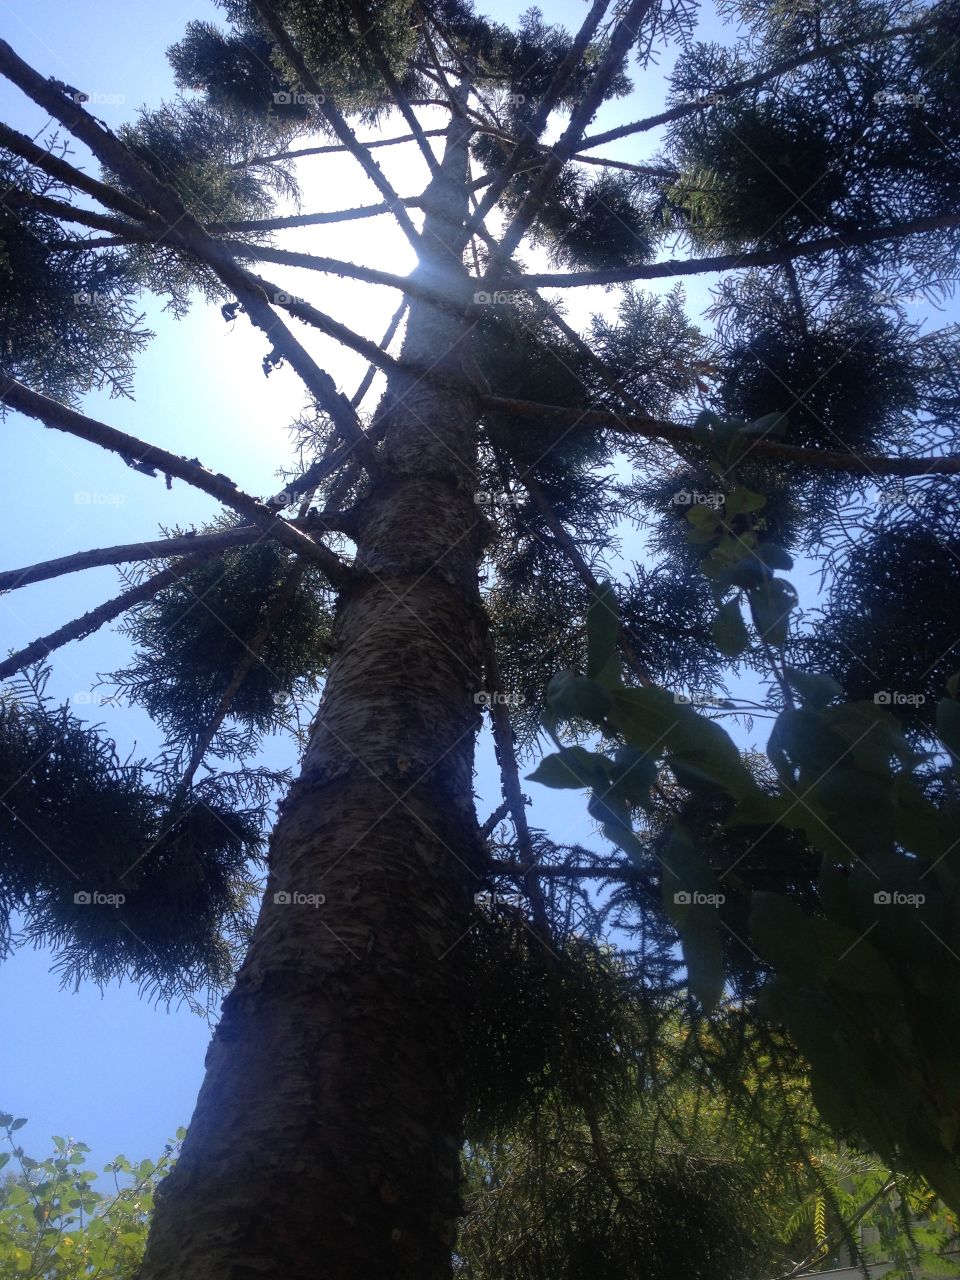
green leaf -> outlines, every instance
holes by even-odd
[[[731,517],[760,510],[766,505],[767,501],[764,495],[752,491],[742,486],[736,488],[726,496],[724,504],[726,517]]]
[[[810,922],[819,947],[824,975],[846,989],[863,994],[886,994],[891,1001],[899,995],[896,977],[879,952],[866,938],[866,931],[858,932],[829,919],[815,919]]]
[[[754,420],[747,424],[743,429],[744,434],[752,436],[760,436],[773,435],[782,436],[786,434],[789,424],[788,416],[783,413],[771,413]]]
[[[697,417],[693,424],[692,433],[694,441],[703,447],[712,450],[715,444],[714,430],[721,420],[713,413],[709,411],[703,411]]]
[[[539,782],[543,785],[558,789],[581,789],[597,787],[602,788],[609,785],[609,761],[605,756],[589,752],[578,745],[544,757],[533,773],[527,775],[527,780]]]
[[[757,630],[768,644],[778,648],[785,644],[789,634],[789,614],[796,606],[798,599],[795,589],[785,579],[772,579],[748,593],[752,617]]]
[[[762,542],[756,549],[756,554],[770,570],[791,570],[794,566],[794,560],[785,549],[774,543],[768,542]]]
[[[19,1118],[14,1120],[8,1126],[11,1131],[15,1131],[24,1126],[27,1122],[27,1118]]]
[[[712,626],[713,639],[722,653],[729,657],[736,657],[750,646],[750,638],[741,613],[739,598],[734,598],[723,605],[717,613]]]
[[[817,709],[825,706],[843,694],[842,687],[831,677],[825,674],[804,672],[792,667],[786,667],[787,682],[799,695],[802,701],[812,708]]]
[[[598,677],[616,653],[619,628],[619,606],[615,589],[608,581],[601,584],[589,607],[587,615],[587,675],[593,678]]]
[[[749,927],[752,940],[761,957],[787,977],[810,981],[814,979],[819,971],[819,954],[816,938],[810,919],[798,904],[779,894],[756,890],[752,895]]]
[[[680,929],[680,937],[684,961],[687,969],[689,990],[701,1005],[705,1013],[712,1012],[722,997],[724,982],[724,957],[718,913],[714,908],[693,905],[687,914]]]

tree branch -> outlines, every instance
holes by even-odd
[[[514,825],[521,864],[528,868],[523,877],[524,890],[530,903],[536,929],[546,938],[550,936],[550,924],[541,890],[533,870],[536,859],[526,814],[526,801],[522,792],[508,707],[491,635],[488,627],[486,639],[485,668],[489,699],[488,708],[492,725],[496,756],[500,770],[502,792]]]
[[[420,237],[408,216],[399,197],[376,162],[361,145],[337,108],[327,100],[322,87],[307,65],[306,61],[289,36],[279,17],[274,12],[268,0],[253,0],[253,5],[284,57],[299,78],[305,90],[315,96],[319,111],[340,141],[354,157],[380,192],[413,247],[418,250],[420,245]]]
[[[495,278],[490,272],[485,286],[492,290],[510,288],[526,291],[547,287],[565,288],[569,287],[620,284],[638,280],[662,278],[763,266],[777,266],[791,260],[850,249],[867,244],[960,227],[960,213],[946,212],[872,229],[856,229],[770,250],[748,251],[703,258],[675,259],[653,264],[588,272],[530,274],[514,276],[502,275]]]
[[[274,347],[266,359],[276,356],[286,359],[301,378],[313,397],[337,424],[344,438],[353,438],[366,466],[375,473],[378,462],[348,401],[341,395],[329,374],[319,367],[271,308],[261,288],[250,274],[240,267],[219,241],[213,238],[186,208],[174,188],[158,180],[121,141],[96,119],[16,55],[10,45],[0,39],[0,71],[84,142],[104,165],[130,185],[165,222],[170,239],[200,257],[238,298],[252,323],[270,339]],[[148,226],[154,221],[149,211],[145,216]]]
[[[608,48],[595,73],[589,88],[573,111],[567,127],[501,238],[497,252],[488,269],[488,277],[495,277],[512,255],[526,232],[543,207],[544,202],[562,169],[580,144],[584,131],[604,98],[614,77],[619,70],[632,44],[636,40],[641,22],[652,5],[653,0],[632,0],[628,10],[613,32]]]
[[[393,72],[382,46],[364,0],[351,0],[350,6],[361,32],[361,36],[398,109],[410,128],[413,136],[433,176],[439,172],[440,166],[404,91]]]
[[[520,476],[520,481],[541,513],[554,538],[593,597],[599,596],[600,584],[587,563],[574,540],[562,523],[551,505],[538,481],[528,472]],[[654,683],[633,646],[625,628],[621,625],[618,637],[621,650],[628,664],[641,684],[650,687]]]
[[[468,234],[473,235],[476,228],[496,204],[511,179],[521,167],[538,149],[537,139],[546,127],[550,113],[554,110],[577,68],[584,53],[595,33],[610,0],[595,0],[572,45],[558,67],[530,125],[528,135],[517,143],[503,170],[495,180],[468,223]]]
[[[897,457],[807,448],[760,438],[750,441],[749,455],[772,458],[818,469],[849,471],[856,474],[918,476],[960,473],[960,455],[913,457]],[[517,417],[529,417],[571,426],[593,426],[604,427],[624,435],[664,440],[697,448],[691,428],[651,418],[617,414],[602,410],[582,410],[543,405],[533,402],[484,395],[479,398],[485,407]]]
[[[86,550],[21,568],[0,572],[0,593],[15,590],[32,584],[86,569],[132,562],[149,561],[183,555],[196,559],[205,558],[236,547],[252,545],[263,540],[266,535],[263,529],[256,526],[244,526],[208,534],[189,533],[180,536]],[[316,516],[287,521],[291,527],[307,530],[345,533],[352,537],[355,532],[355,520],[351,512],[319,512]]]
[[[267,534],[317,564],[334,585],[341,586],[350,574],[347,566],[328,548],[279,518],[275,512],[255,498],[242,492],[227,478],[151,444],[80,414],[53,400],[31,390],[11,377],[0,366],[0,402],[42,422],[46,427],[63,431],[101,446],[143,466],[151,467],[181,479],[248,517]]]
[[[37,640],[0,662],[0,679],[5,679],[38,661],[46,659],[50,653],[73,640],[85,637],[130,608],[151,598],[161,590],[179,580],[185,570],[192,566],[194,560],[188,557],[154,575],[145,582],[105,602],[91,611]]]
[[[845,40],[822,46],[781,62],[748,78],[730,82],[696,100],[679,104],[659,114],[584,138],[582,149],[593,148],[633,134],[648,131],[707,109],[714,104],[710,99],[718,97],[729,98],[754,88],[759,88],[769,82],[821,58],[827,58],[839,53],[850,52],[856,48],[935,28],[939,24],[926,22],[879,31],[858,41]]]
[[[0,202],[13,212],[20,208],[30,208],[66,221],[78,223],[93,229],[112,232],[125,237],[131,233],[137,234],[139,229],[130,223],[117,218],[73,206],[67,202],[9,186],[0,195]]]
[[[278,152],[268,156],[258,155],[244,161],[233,162],[227,167],[234,168],[244,168],[256,165],[267,165],[275,162],[333,153],[343,153],[349,149],[341,143]],[[412,133],[393,138],[358,142],[358,144],[368,150],[376,148],[391,146],[418,140]],[[445,135],[446,129],[436,129],[420,130],[425,138]]]
[[[151,220],[151,211],[113,188],[90,177],[77,168],[38,145],[31,139],[0,122],[0,144],[43,171],[64,186],[71,186],[89,195],[103,205],[138,221],[149,224]],[[0,40],[0,72],[5,72],[4,51],[10,47]]]

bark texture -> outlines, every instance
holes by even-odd
[[[462,1114],[461,967],[481,858],[472,795],[473,748],[480,719],[474,694],[483,688],[483,620],[476,577],[484,530],[474,501],[477,401],[463,389],[460,364],[464,332],[453,310],[416,300],[411,308],[403,359],[416,367],[425,355],[450,385],[403,372],[390,381],[381,469],[361,505],[356,570],[340,597],[331,668],[301,774],[286,800],[271,845],[270,877],[253,941],[207,1055],[207,1072],[179,1165],[161,1189],[141,1280],[442,1280],[449,1275],[457,1215]],[[428,187],[421,277],[462,299],[468,284],[462,265],[469,125],[453,119],[440,172]]]

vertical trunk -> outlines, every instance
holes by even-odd
[[[482,687],[482,618],[477,581],[481,534],[474,494],[476,404],[468,392],[408,374],[388,390],[390,423],[383,450],[383,474],[365,498],[355,577],[339,599],[334,658],[300,777],[286,800],[272,841],[269,883],[253,940],[207,1056],[207,1072],[179,1165],[160,1190],[142,1280],[438,1280],[451,1274],[450,1252],[458,1209],[458,1161],[461,1138],[460,965],[480,863],[472,791],[473,745],[479,717],[472,694]],[[468,126],[453,119],[441,173],[430,185],[420,274],[446,280],[462,297]],[[459,332],[451,312],[417,301],[411,308],[404,357],[460,378]]]

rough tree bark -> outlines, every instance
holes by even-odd
[[[438,1280],[449,1276],[458,1205],[463,1073],[458,1018],[464,1004],[461,969],[481,851],[471,793],[473,750],[480,719],[474,695],[482,686],[483,621],[477,575],[484,528],[474,500],[478,401],[463,385],[460,348],[467,334],[454,309],[417,300],[411,306],[403,359],[451,373],[449,386],[406,374],[393,378],[387,393],[382,473],[362,501],[355,574],[340,595],[332,664],[300,776],[285,801],[271,844],[269,881],[253,940],[208,1052],[206,1075],[178,1167],[160,1189],[142,1280]],[[424,248],[417,274],[462,299],[468,284],[463,265],[469,123],[454,116],[440,169],[425,193]],[[323,903],[274,901],[277,895],[323,895]]]

